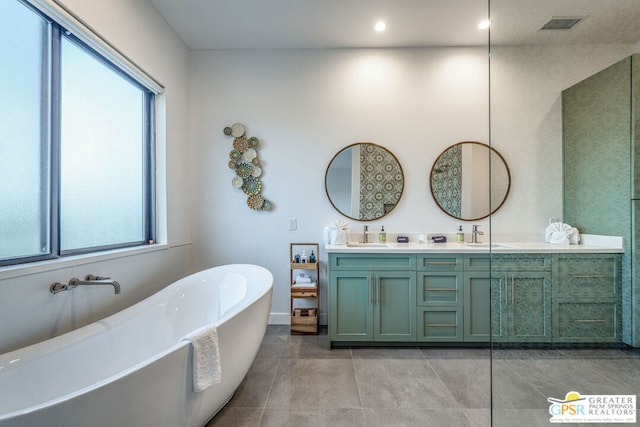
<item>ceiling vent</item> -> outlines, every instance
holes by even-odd
[[[541,27],[540,30],[567,30],[571,29],[583,19],[583,17],[553,17]]]

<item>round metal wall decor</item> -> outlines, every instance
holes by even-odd
[[[232,186],[242,190],[247,196],[247,203],[248,207],[254,210],[270,211],[273,207],[273,203],[265,198],[261,195],[262,187],[262,181],[260,177],[263,172],[258,154],[259,140],[257,137],[248,137],[246,134],[246,129],[244,125],[240,123],[236,123],[230,126],[226,126],[223,130],[224,135],[233,137],[232,146],[229,156],[228,166],[236,173],[232,180]]]

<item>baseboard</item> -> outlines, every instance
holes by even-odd
[[[269,319],[268,322],[269,325],[289,325],[290,323],[290,317],[289,313],[270,313]]]

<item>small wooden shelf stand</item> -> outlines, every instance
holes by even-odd
[[[319,283],[320,285],[319,262],[319,243],[290,243],[290,333],[292,334],[318,334],[318,321],[320,304]],[[315,283],[315,286],[306,286],[296,285],[295,278],[302,272],[311,275],[311,281]],[[304,263],[300,262],[294,262],[294,257],[296,253],[302,253],[303,249],[306,253],[308,258],[312,251],[316,258],[316,262],[308,262]],[[304,307],[298,307],[295,302],[300,300],[313,301],[314,305],[306,303]]]

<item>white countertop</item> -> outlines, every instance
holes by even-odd
[[[561,245],[533,242],[514,242],[492,241],[490,247],[488,240],[481,244],[475,244],[452,242],[431,244],[414,242],[404,243],[389,242],[385,244],[375,242],[364,244],[355,242],[341,245],[326,245],[325,250],[329,253],[480,253],[574,253],[624,253],[623,238],[614,236],[581,235],[581,244],[575,245]]]

